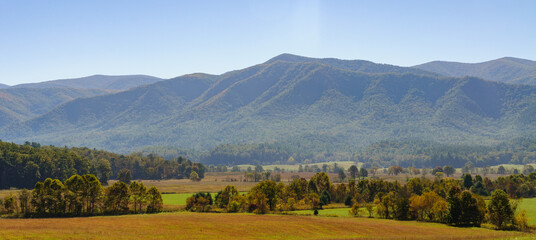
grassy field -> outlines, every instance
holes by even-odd
[[[350,216],[349,212],[350,208],[335,208],[331,209],[327,209],[319,210],[318,216],[333,216],[346,217],[350,217]],[[296,211],[292,211],[292,213],[299,214],[313,214],[314,210],[300,210]],[[368,215],[368,213],[366,213],[366,209],[362,208],[361,207],[362,214],[363,212],[362,216]]]
[[[529,219],[529,224],[536,225],[536,198],[530,198],[526,199],[523,199],[519,205],[518,208],[520,210],[525,210]]]
[[[347,239],[351,238],[372,239],[447,239],[451,240],[460,239],[529,239],[535,236],[516,232],[496,231],[478,228],[455,228],[440,224],[361,218],[347,218],[325,217],[237,214],[226,214],[194,213],[181,212],[179,213],[167,213],[148,215],[135,215],[100,217],[51,219],[0,219],[0,239],[178,239],[302,239]]]
[[[192,193],[182,193],[180,194],[162,194],[163,202],[166,205],[186,205],[186,199],[191,196],[192,196]]]

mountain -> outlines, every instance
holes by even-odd
[[[536,61],[507,57],[480,63],[461,63],[457,62],[435,61],[415,66],[414,68],[437,73],[447,76],[457,77],[472,76],[494,81],[521,84],[536,84]]]
[[[66,79],[49,81],[37,83],[31,83],[21,84],[13,86],[13,88],[56,88],[60,87],[67,88],[98,89],[124,90],[143,85],[151,84],[163,80],[163,79],[150,76],[142,75],[107,76],[105,75],[95,75],[81,78]]]
[[[403,67],[393,65],[385,64],[379,64],[368,61],[362,60],[342,60],[334,58],[311,58],[289,54],[282,54],[265,62],[265,64],[270,64],[279,61],[297,63],[317,63],[326,65],[346,70],[355,71],[366,73],[408,73],[428,75],[435,76],[439,76],[439,74],[430,71],[422,70],[417,68],[413,68]]]
[[[0,82],[0,89],[7,88],[11,87],[10,86],[5,84],[1,84]]]
[[[113,92],[108,90],[88,89],[55,88],[42,89],[36,88],[7,88],[5,89],[0,89],[0,127],[8,125],[17,122],[31,119],[49,111],[61,104],[74,99],[79,98],[90,97]]]
[[[218,75],[191,74],[113,94],[73,100],[31,120],[11,125],[0,130],[0,139],[19,142],[30,141],[59,145],[85,146],[128,153],[145,146],[175,146],[203,150],[225,143],[239,144],[281,142],[298,149],[314,149],[329,153],[340,151],[350,152],[381,140],[403,138],[420,139],[442,143],[491,144],[536,132],[536,86],[507,84],[470,77],[459,78],[438,76],[421,70],[366,62],[331,59],[313,59],[284,54],[259,65]]]

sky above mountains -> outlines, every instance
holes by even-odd
[[[124,74],[144,74],[165,78],[196,72],[219,74],[230,70],[243,68],[285,52],[314,57],[332,57],[344,59],[366,59],[374,62],[410,66],[436,60],[467,62],[480,62],[507,56],[536,60],[536,33],[534,29],[536,1],[451,1],[439,3],[431,1],[184,1],[37,1],[0,1],[0,82],[9,85],[99,74],[119,75]]]

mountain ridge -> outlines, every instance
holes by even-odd
[[[319,139],[328,139],[332,141],[333,151],[355,149],[381,140],[411,137],[445,143],[478,141],[489,144],[494,144],[535,131],[536,87],[525,85],[515,85],[483,80],[475,77],[452,78],[408,68],[382,65],[367,67],[369,73],[351,70],[360,64],[350,64],[344,60],[311,60],[306,58],[301,62],[278,59],[220,75],[190,74],[112,94],[70,101],[39,117],[1,129],[0,138],[5,140],[20,141],[28,140],[57,145],[87,146],[128,153],[144,146],[167,145],[204,150],[223,143],[255,143],[285,141],[289,139],[301,139],[292,144],[311,144]],[[327,136],[317,138],[308,136]]]
[[[146,75],[102,75],[98,74],[85,77],[53,80],[35,83],[25,83],[12,86],[9,88],[55,88],[62,87],[71,88],[94,89],[126,90],[137,86],[151,84],[162,80],[164,79]]]
[[[412,67],[423,70],[433,72],[447,76],[457,77],[472,76],[494,81],[518,84],[536,84],[536,61],[510,57],[504,57],[498,59],[476,63],[467,63],[443,61],[434,61],[414,66]]]

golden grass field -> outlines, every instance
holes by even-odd
[[[182,212],[145,215],[132,215],[78,218],[42,219],[0,219],[0,239],[223,239],[350,239],[354,238],[365,239],[432,239],[436,240],[477,239],[533,239],[536,235],[516,232],[495,231],[479,228],[457,228],[439,224],[410,221],[406,222],[390,220],[362,218],[350,218],[299,216],[235,214],[194,213]]]

